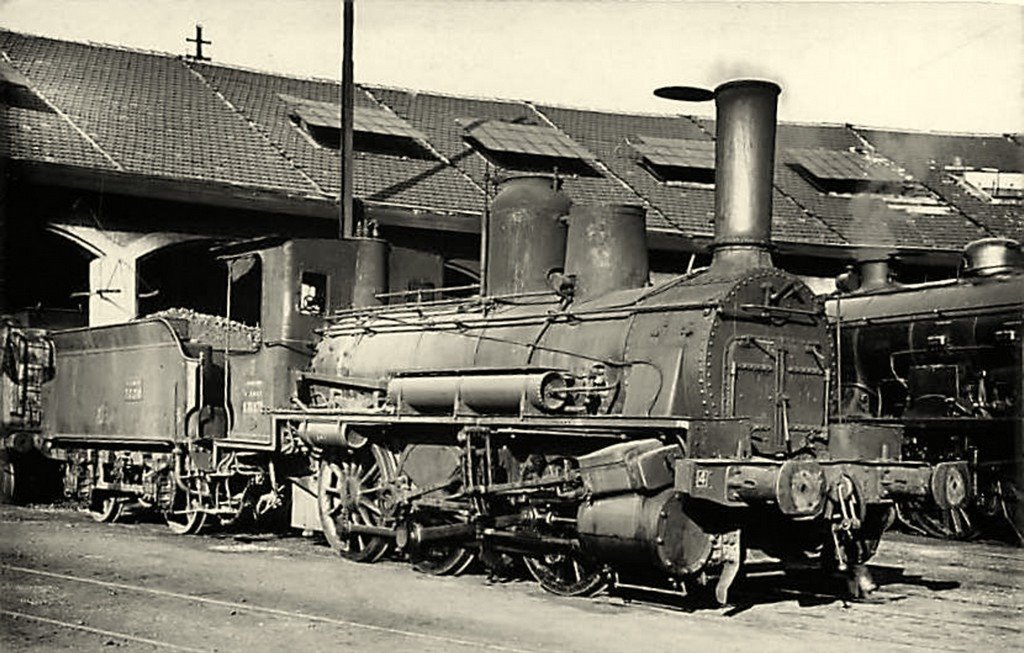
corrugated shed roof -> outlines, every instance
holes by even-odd
[[[496,152],[505,152],[552,158],[578,159],[586,161],[595,159],[586,149],[579,146],[567,136],[548,126],[509,123],[495,120],[471,121],[466,128],[468,135],[487,149]]]
[[[632,147],[645,159],[653,165],[714,170],[715,166],[715,145],[713,140],[694,140],[663,138],[640,135],[637,141],[631,143]]]
[[[500,121],[504,123],[543,124],[542,118],[528,105],[523,102],[461,98],[428,93],[418,93],[396,89],[366,86],[367,91],[384,105],[393,110],[425,134],[429,142],[444,156],[483,187],[485,184],[489,162],[466,141],[465,118],[470,117],[482,121]],[[568,176],[563,177],[563,190],[577,203],[636,203],[637,197],[614,179],[603,176]],[[496,175],[518,170],[495,168],[491,171]],[[585,147],[584,143],[568,133],[569,137]]]
[[[385,110],[363,106],[353,107],[353,131],[389,136],[418,139],[424,138],[421,134],[396,115]],[[339,102],[323,102],[282,93],[277,96],[290,106],[290,115],[310,125],[341,131],[341,108]]]
[[[204,79],[255,125],[278,150],[280,155],[300,169],[328,193],[336,196],[340,191],[340,158],[337,150],[316,145],[290,119],[291,105],[280,96],[290,96],[327,104],[336,101],[340,93],[339,84],[291,78],[205,64],[192,64]],[[354,158],[354,193],[362,199],[399,206],[449,212],[480,211],[483,205],[481,192],[443,160],[365,152],[357,152]],[[355,109],[362,111],[386,111],[366,92],[356,92]]]
[[[870,161],[862,155],[849,151],[837,151],[818,148],[792,148],[785,150],[783,155],[786,161],[800,166],[820,180],[871,182],[900,182],[904,178],[894,170]]]
[[[0,157],[97,169],[116,170],[116,166],[107,159],[62,117],[55,113],[47,113],[18,107],[7,106],[0,108]]]
[[[777,139],[775,183],[778,188],[851,244],[957,249],[973,240],[990,234],[951,206],[948,213],[937,215],[917,214],[889,207],[880,197],[836,195],[822,192],[787,164],[794,150],[828,150],[840,157],[853,156],[868,160],[850,149],[870,148],[872,144],[865,141],[859,131],[846,126],[834,125],[802,125],[781,123],[778,128]],[[884,155],[888,162],[886,177],[891,173],[894,180],[905,163],[879,150],[874,155]],[[703,124],[711,131],[714,127],[714,120],[703,120]],[[915,195],[928,191],[923,188],[909,188]],[[945,201],[941,195],[935,195],[938,203]]]
[[[1024,235],[1024,203],[995,203],[976,197],[964,188],[947,167],[994,168],[1003,171],[1024,171],[1024,148],[1014,135],[971,135],[896,132],[855,127],[856,132],[877,150],[906,169],[938,196],[957,209],[957,215],[961,220],[965,218],[984,229],[987,235],[1006,236],[1020,240]]]

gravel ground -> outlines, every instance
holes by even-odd
[[[757,570],[735,590],[736,606],[700,610],[677,598],[611,593],[592,599],[565,599],[546,594],[533,583],[519,581],[490,584],[481,573],[445,579],[417,574],[399,561],[364,566],[339,560],[320,541],[292,536],[257,536],[223,533],[179,538],[157,523],[98,524],[73,509],[0,506],[0,651],[95,650],[99,649],[213,651],[476,651],[756,651],[981,651],[1020,650],[1024,644],[1024,551],[988,544],[953,544],[899,536],[885,541],[872,571],[881,585],[873,603],[850,605],[771,570]]]

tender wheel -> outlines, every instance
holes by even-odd
[[[122,515],[125,502],[124,498],[102,492],[92,491],[90,497],[89,514],[96,522],[111,523],[116,522]]]
[[[608,583],[608,576],[600,566],[586,561],[576,555],[559,553],[533,557],[523,557],[524,562],[529,572],[540,584],[542,588],[551,593],[563,596],[592,596],[606,587]]]
[[[375,562],[386,552],[391,542],[390,538],[351,532],[351,524],[383,527],[390,526],[390,513],[388,483],[393,478],[394,458],[389,452],[378,446],[366,444],[359,449],[345,452],[339,457],[322,460],[318,477],[318,507],[324,534],[332,548],[343,558],[360,562]]]

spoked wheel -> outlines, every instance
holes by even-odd
[[[962,541],[974,539],[979,536],[980,532],[976,517],[972,518],[971,514],[965,506],[959,506],[952,508],[942,508],[921,502],[914,502],[903,506],[900,514],[910,527],[921,531],[927,535],[937,538]]]
[[[410,553],[410,559],[416,571],[433,575],[460,575],[474,562],[476,555],[474,551],[458,545],[435,544],[417,550]]]
[[[90,515],[96,522],[111,523],[116,522],[122,515],[126,499],[109,493],[93,490],[90,495],[89,510]]]
[[[376,445],[367,444],[360,448],[344,452],[341,456],[321,461],[318,479],[318,507],[324,534],[332,548],[342,557],[359,562],[375,562],[386,552],[391,541],[388,537],[352,532],[352,525],[390,527],[391,515],[388,486],[393,477],[394,457],[390,452]]]
[[[542,588],[551,593],[563,596],[592,596],[606,587],[609,580],[603,568],[572,553],[558,553],[534,557],[523,557],[524,562],[529,572],[540,584]]]

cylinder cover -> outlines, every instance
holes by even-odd
[[[582,504],[577,514],[577,529],[585,549],[595,557],[619,567],[653,567],[675,575],[696,574],[706,563],[712,551],[712,537],[685,513],[683,500],[670,489],[653,496],[629,493]]]

